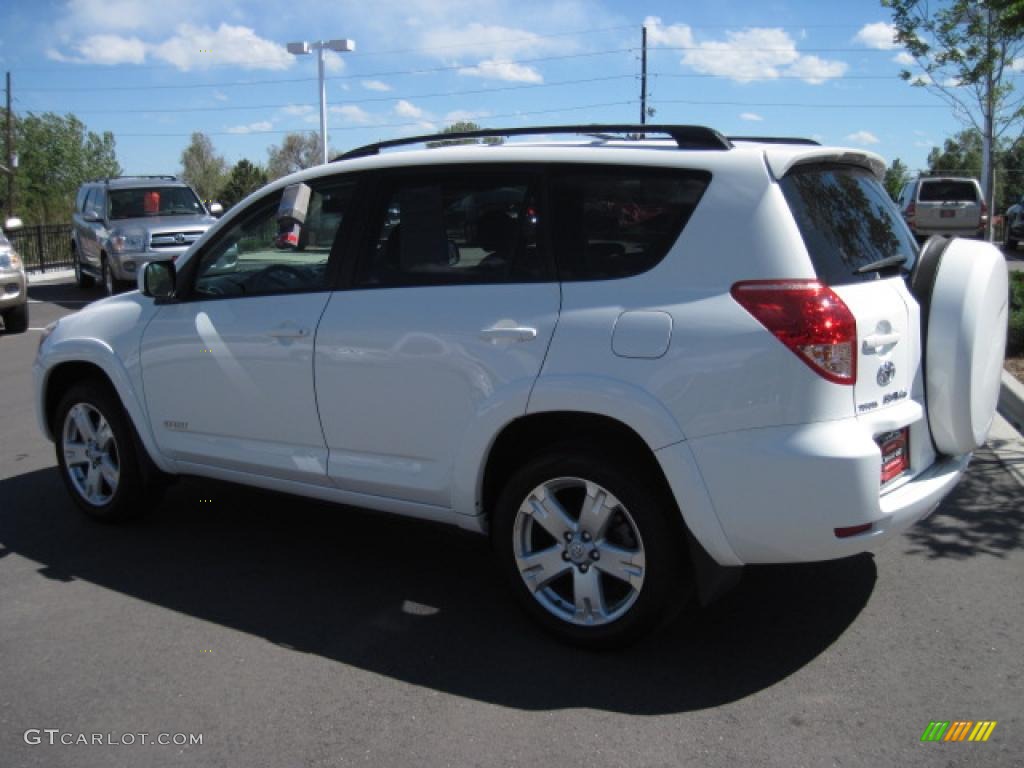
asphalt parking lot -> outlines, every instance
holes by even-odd
[[[111,528],[87,521],[74,509],[57,476],[52,446],[38,432],[32,411],[30,367],[39,333],[0,337],[0,766],[493,766],[1020,766],[1024,752],[1024,488],[992,450],[979,451],[964,482],[933,516],[876,554],[813,565],[750,568],[736,591],[706,610],[688,610],[660,632],[626,652],[588,655],[553,643],[521,614],[500,583],[484,541],[458,531],[201,480],[185,479],[139,524]],[[32,286],[31,327],[38,328],[96,298],[65,283]],[[987,743],[921,743],[922,732],[934,720],[998,721]],[[141,744],[141,735],[202,735],[202,744]],[[134,744],[60,744],[63,735],[97,735]],[[31,728],[42,743],[25,743]]]

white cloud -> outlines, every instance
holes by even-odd
[[[893,58],[893,62],[906,66],[910,66],[916,63],[912,55],[905,51],[902,51]]]
[[[256,69],[283,70],[293,65],[295,57],[288,53],[280,43],[259,37],[252,28],[221,23],[217,29],[181,24],[177,27],[175,35],[163,42],[150,45],[150,52],[154,58],[168,62],[183,71],[224,66],[240,69]]]
[[[214,90],[212,95],[215,100],[220,101],[228,101],[229,97],[220,90]]]
[[[763,121],[763,117],[755,113],[745,112],[739,115],[740,119],[747,121],[753,121],[758,122]]]
[[[392,87],[388,84],[379,80],[365,80],[360,83],[365,89],[374,91],[385,92],[391,91]]]
[[[245,125],[240,125],[227,128],[227,132],[233,134],[247,134],[255,132],[269,131],[273,127],[271,122],[267,121],[260,121]]]
[[[342,105],[340,106],[331,106],[327,108],[330,113],[340,115],[347,121],[359,124],[369,124],[373,119],[367,112],[357,105]]]
[[[53,60],[70,63],[82,63],[112,65],[123,64],[140,64],[145,61],[147,44],[135,37],[124,37],[112,34],[99,34],[87,37],[76,45],[76,54],[66,55],[53,48],[46,50],[47,57]]]
[[[447,123],[470,121],[490,116],[491,112],[484,110],[454,110],[445,114],[444,121]]]
[[[324,59],[325,71],[329,74],[335,74],[344,70],[346,66],[342,55],[334,51],[324,50]]]
[[[474,22],[467,25],[440,27],[428,30],[421,38],[421,47],[433,49],[433,53],[445,57],[465,57],[508,58],[548,51],[560,51],[573,50],[577,47],[571,38],[545,38],[527,30],[499,25],[489,25]]]
[[[412,119],[419,119],[424,115],[424,111],[407,100],[399,100],[394,108],[395,114],[401,117]]]
[[[850,134],[844,138],[853,143],[865,146],[880,143],[880,139],[871,132],[865,130],[861,130]]]
[[[59,11],[60,26],[72,31],[108,31],[156,29],[165,28],[184,18],[192,18],[196,12],[201,12],[203,3],[196,0],[175,0],[171,2],[155,2],[151,0],[69,0],[64,8]]]
[[[465,67],[458,70],[459,75],[473,76],[490,79],[519,82],[538,83],[543,82],[543,77],[535,68],[504,59],[486,59],[481,61],[475,67]]]
[[[894,26],[885,22],[876,22],[864,25],[854,36],[853,41],[860,43],[872,49],[887,50],[894,50],[900,46],[894,39],[896,30]]]
[[[658,17],[649,17],[644,21],[648,28],[648,38],[654,45],[682,49],[681,64],[698,72],[727,78],[740,82],[748,82],[776,79],[783,76],[797,77],[811,84],[821,84],[827,80],[844,74],[848,67],[845,62],[801,54],[791,36],[781,28],[751,28],[726,32],[724,40],[698,41],[690,27],[684,24],[663,25]]]
[[[831,78],[841,77],[846,71],[848,66],[845,62],[825,60],[813,55],[807,55],[799,58],[787,71],[787,75],[799,77],[811,84],[820,84]]]

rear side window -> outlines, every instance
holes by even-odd
[[[660,168],[555,168],[551,184],[552,220],[552,241],[561,279],[565,281],[605,280],[633,276],[649,270],[661,261],[678,238],[710,182],[710,173],[697,171],[665,171]]]
[[[780,186],[792,212],[819,278],[828,285],[839,285],[874,279],[892,274],[893,269],[911,270],[918,254],[916,242],[896,206],[880,183],[867,170],[849,166],[814,166],[800,166],[781,180]],[[893,257],[905,258],[904,265],[887,270],[858,273],[857,269]]]
[[[949,180],[939,180],[929,181],[922,181],[919,196],[919,202],[978,202],[978,190],[971,181]]]

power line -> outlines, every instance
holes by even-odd
[[[709,106],[771,107],[800,108],[823,108],[890,109],[948,109],[947,105],[883,104],[860,103],[842,104],[831,104],[816,102],[756,102],[693,100],[669,99],[658,99],[659,104],[679,104]]]
[[[76,86],[23,88],[22,91],[37,93],[48,92],[91,92],[153,90],[173,90],[207,88],[220,88],[275,84],[284,84],[314,81],[318,78],[289,78],[240,81],[224,81],[212,83],[123,86],[106,86],[84,87]],[[470,65],[460,64],[435,67],[388,71],[335,76],[325,79],[334,81],[406,75],[417,75],[474,68]],[[517,64],[526,64],[593,57],[635,51],[635,46],[597,51],[517,59],[502,59],[502,63]]]
[[[420,100],[444,97],[456,97],[522,90],[530,90],[626,79],[637,79],[637,74],[622,74],[551,82],[492,87],[457,91],[446,91],[416,94],[394,95],[343,100],[346,105],[377,103],[406,100]],[[242,111],[253,111],[269,109],[283,109],[291,107],[315,107],[317,104],[289,102],[281,104],[239,105],[204,107],[180,107],[182,108],[67,110],[77,115],[98,114],[143,114]]]
[[[522,111],[491,115],[476,119],[487,122],[499,119],[526,117],[538,115],[620,106],[634,105],[638,103],[637,99],[626,100],[540,110]],[[304,133],[315,132],[315,129],[304,128],[240,131],[202,132],[209,136],[268,135],[278,135],[290,133]],[[405,122],[397,123],[379,123],[331,128],[330,133],[365,130],[412,127],[421,126],[424,121]],[[118,132],[116,137],[189,137],[192,133],[126,133]]]

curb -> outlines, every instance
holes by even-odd
[[[62,269],[60,270],[52,270],[45,272],[29,272],[27,276],[29,285],[38,285],[64,281],[74,277],[74,269]]]
[[[1019,431],[1024,432],[1024,383],[1019,382],[1009,371],[1003,370],[998,405],[998,412]]]

